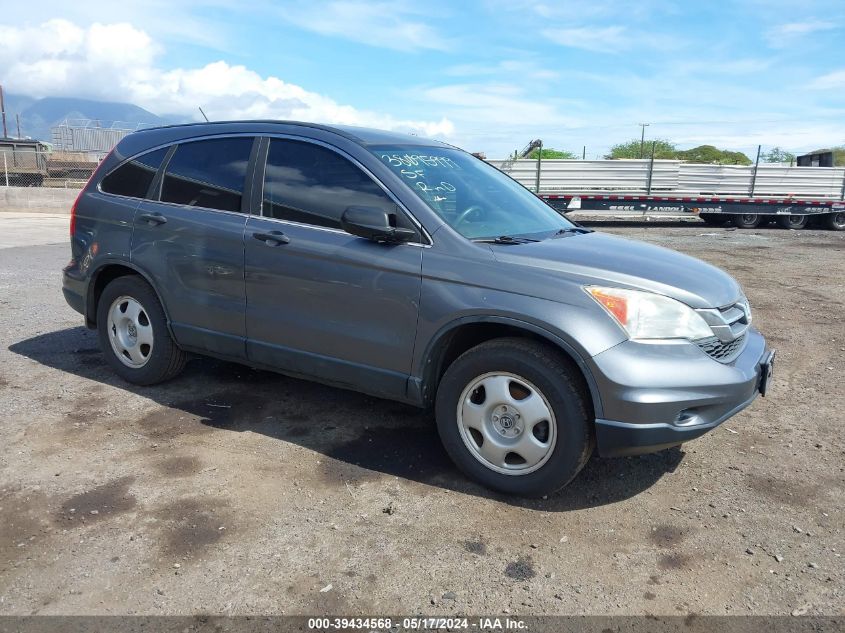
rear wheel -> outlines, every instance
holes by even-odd
[[[748,229],[756,228],[760,224],[761,220],[760,216],[757,214],[737,214],[732,217],[732,221],[737,228]]]
[[[841,211],[829,214],[825,218],[825,224],[830,230],[841,231],[845,230],[845,212]]]
[[[97,308],[97,323],[101,347],[107,361],[117,374],[129,382],[141,385],[150,385],[170,379],[183,369],[187,357],[170,336],[164,311],[154,291],[140,276],[131,275],[118,278],[108,284],[101,294]]]
[[[801,230],[807,226],[809,218],[805,215],[785,215],[783,216],[778,216],[777,221],[780,226],[787,229]]]
[[[538,496],[550,493],[568,484],[583,467],[592,452],[594,432],[591,419],[587,412],[587,399],[571,364],[554,349],[536,342],[517,338],[505,338],[486,342],[466,352],[451,364],[439,384],[436,399],[436,415],[439,434],[449,455],[464,473],[487,487],[511,494]]]

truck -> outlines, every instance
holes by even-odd
[[[66,186],[78,183],[80,187],[88,179],[99,162],[95,156],[85,152],[52,151],[49,144],[34,139],[0,138],[0,186],[22,186],[26,187],[55,186]]]
[[[47,166],[47,154],[49,147],[45,144],[36,140],[9,138],[0,138],[0,185],[13,186],[41,186],[48,173]]]

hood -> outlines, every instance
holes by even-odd
[[[597,232],[592,232],[519,245],[493,245],[493,254],[499,262],[543,269],[576,277],[575,281],[582,284],[618,286],[654,292],[674,298],[694,308],[713,308],[727,306],[737,301],[742,293],[740,286],[730,275],[718,268],[697,259],[666,248]]]

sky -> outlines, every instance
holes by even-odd
[[[636,0],[460,0],[341,0],[301,2],[258,0],[130,0],[40,1],[7,3],[0,15],[0,81],[8,92],[35,97],[66,96],[130,102],[159,114],[200,119],[199,106],[211,119],[282,118],[386,128],[432,137],[499,159],[539,137],[545,145],[598,159],[614,144],[639,137],[644,123],[647,138],[670,139],[684,149],[706,143],[754,156],[758,144],[800,152],[845,143],[845,3],[840,0]]]

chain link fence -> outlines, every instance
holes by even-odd
[[[46,187],[76,189],[82,188],[98,165],[100,160],[97,155],[84,152],[35,151],[24,148],[0,148],[0,187]]]

